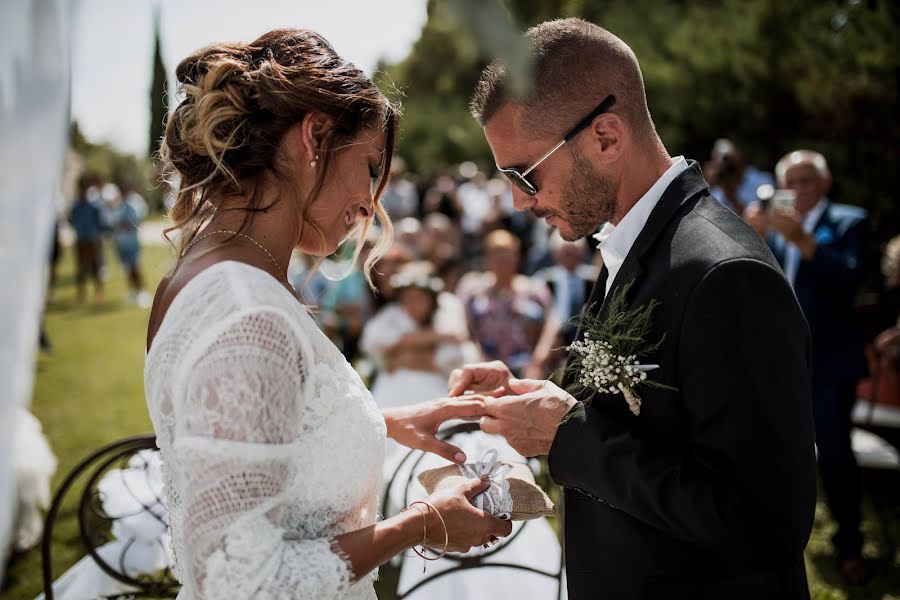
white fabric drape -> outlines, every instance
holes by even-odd
[[[11,445],[17,412],[29,403],[33,378],[33,362],[44,291],[44,275],[54,214],[54,201],[58,190],[67,137],[69,96],[69,2],[62,0],[5,0],[0,6],[0,281],[3,287],[0,297],[0,556],[4,557],[10,546],[16,491],[13,478]]]

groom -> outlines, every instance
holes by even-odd
[[[641,361],[660,365],[649,377],[674,389],[639,388],[644,404],[636,417],[621,395],[603,394],[586,405],[551,382],[515,379],[501,362],[472,365],[452,374],[451,396],[469,390],[492,394],[481,429],[502,435],[524,456],[549,455],[550,474],[565,490],[565,540],[569,594],[572,599],[705,598],[720,600],[809,598],[802,554],[812,525],[816,488],[809,371],[809,331],[790,286],[761,238],[712,197],[696,162],[670,157],[657,134],[647,108],[642,77],[635,55],[621,39],[599,27],[576,18],[542,23],[526,33],[535,55],[532,91],[524,98],[510,98],[502,65],[485,69],[472,103],[498,165],[510,180],[516,208],[546,219],[569,241],[598,232],[604,267],[587,304],[589,312],[607,318],[610,297],[628,285],[627,303],[630,310],[658,301],[647,343],[664,339],[660,347]]]

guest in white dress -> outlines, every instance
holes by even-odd
[[[354,370],[318,328],[286,279],[292,250],[326,257],[355,232],[362,238],[377,214],[385,233],[366,261],[367,272],[389,243],[391,225],[378,201],[385,186],[395,140],[396,117],[390,104],[362,72],[340,58],[325,40],[309,30],[275,30],[248,44],[235,43],[212,45],[184,59],[175,70],[183,100],[170,116],[161,151],[166,168],[179,176],[182,184],[169,216],[178,237],[179,261],[158,287],[149,324],[144,378],[148,406],[160,448],[176,572],[183,584],[180,599],[376,598],[371,582],[378,565],[419,544],[450,551],[464,551],[510,534],[511,524],[474,508],[470,499],[488,488],[483,480],[471,480],[447,495],[431,497],[379,522],[377,500],[386,435],[407,446],[434,452],[457,463],[466,460],[460,449],[435,439],[434,433],[444,420],[483,415],[483,401],[475,396],[461,402],[446,400],[380,411]]]
[[[360,346],[375,362],[378,372],[372,391],[376,404],[383,410],[447,394],[448,377],[453,369],[480,359],[477,347],[469,338],[464,307],[455,295],[442,291],[442,281],[435,276],[432,263],[421,261],[403,265],[390,280],[397,301],[382,308],[364,327]],[[465,598],[489,597],[495,600],[544,600],[558,597],[558,582],[548,577],[520,570],[493,567],[461,571],[452,575],[445,575],[423,585],[406,598],[413,600],[451,600]],[[546,520],[539,520],[525,524],[516,524],[516,528],[525,527],[509,545],[492,553],[485,563],[505,562],[551,572],[562,563],[558,539]],[[426,494],[416,478],[420,472],[447,464],[436,456],[428,456],[416,464],[404,460],[409,450],[392,440],[387,440],[383,479],[385,489],[390,495],[390,507],[395,510],[404,505],[406,497],[415,498]],[[509,446],[503,438],[476,430],[454,438],[454,442],[469,456],[469,461],[480,460],[488,450],[497,450],[500,461],[529,462]],[[406,559],[402,564],[398,590],[405,593],[427,578],[455,565],[447,560],[424,573],[418,561]]]

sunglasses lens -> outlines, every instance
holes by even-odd
[[[525,178],[517,172],[512,170],[504,170],[503,172],[512,183],[526,194],[531,195],[535,195],[537,191],[535,187]]]

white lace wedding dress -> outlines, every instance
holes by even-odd
[[[332,542],[335,536],[375,523],[386,431],[382,415],[356,372],[317,327],[302,305],[275,279],[260,269],[238,262],[221,262],[198,274],[179,292],[169,308],[145,359],[145,385],[148,405],[164,463],[165,484],[177,573],[184,586],[178,599],[282,599],[374,599],[373,573],[352,584],[351,567]]]

